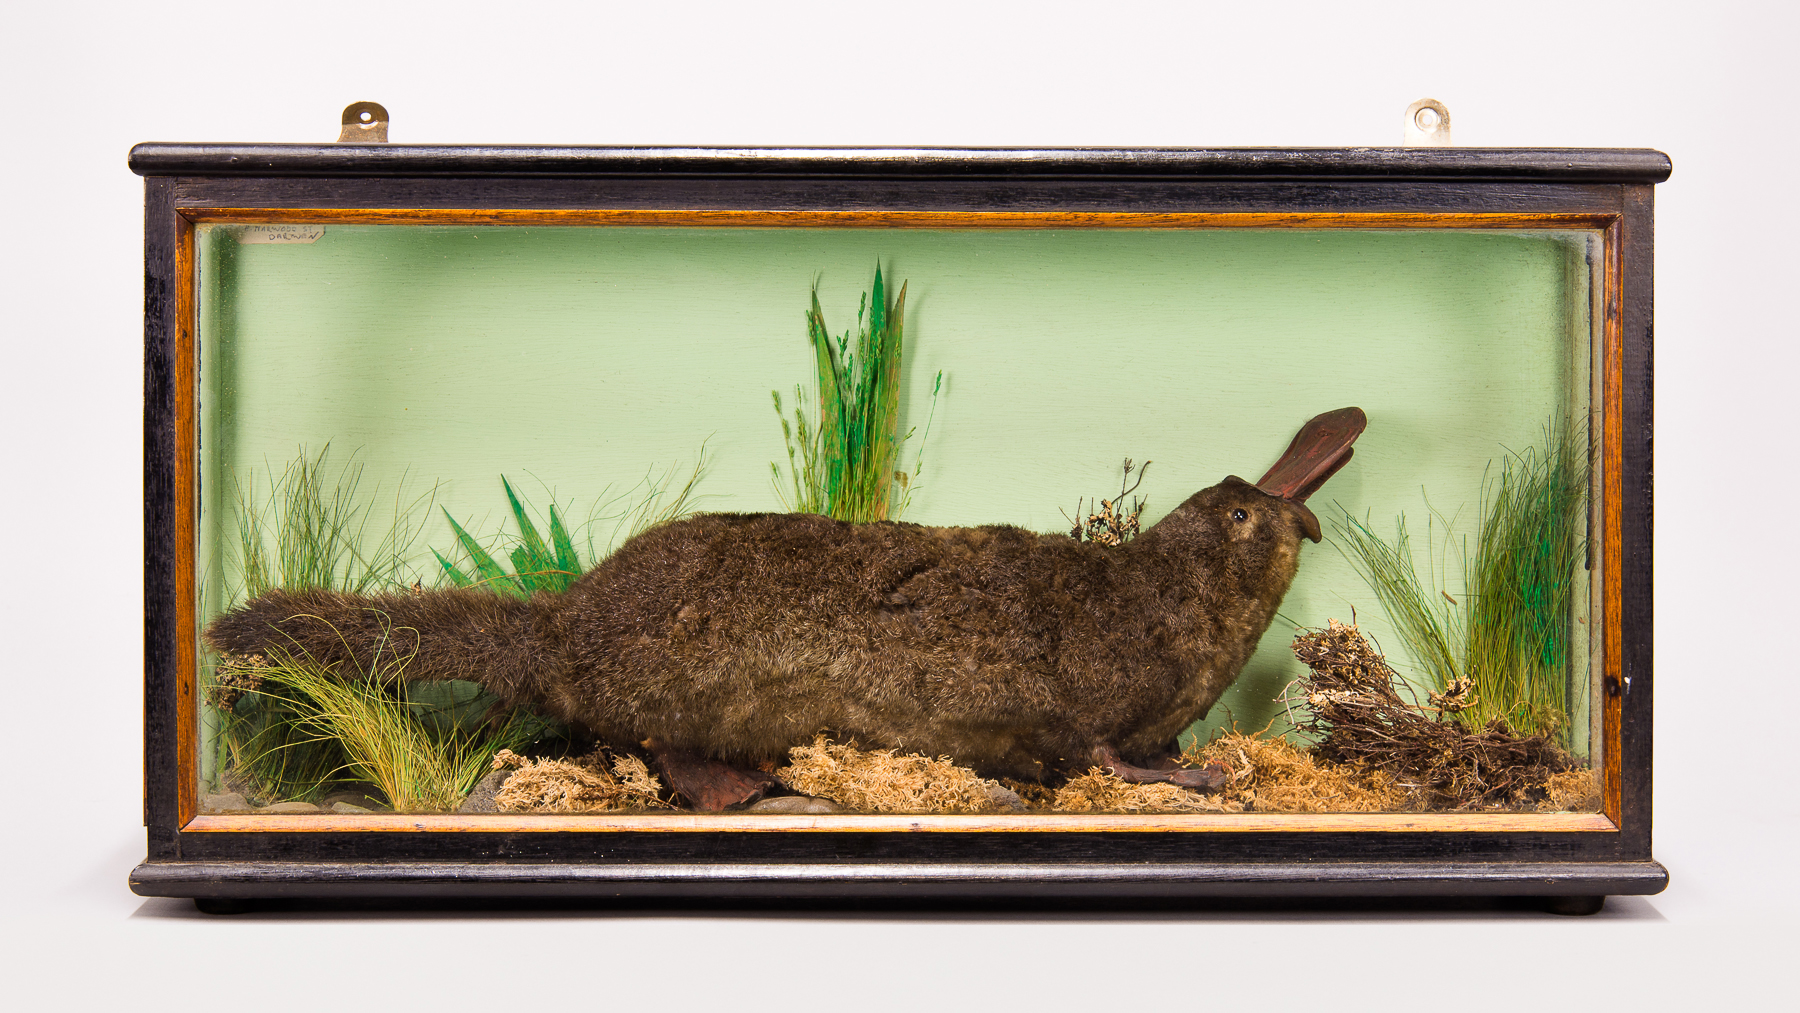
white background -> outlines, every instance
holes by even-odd
[[[1,14],[5,230],[0,311],[3,698],[11,720],[0,880],[0,978],[8,1007],[412,1008],[428,999],[495,1008],[1204,1008],[1224,1003],[1335,1008],[1650,1005],[1790,1004],[1796,892],[1794,584],[1795,230],[1792,6],[1750,3],[1479,4],[1338,3],[1086,5],[949,3],[680,5],[389,3],[267,5],[143,0],[134,4],[34,5]],[[145,849],[140,824],[141,185],[124,164],[134,141],[330,141],[348,101],[385,102],[398,142],[1052,145],[1356,145],[1397,143],[1406,104],[1429,94],[1450,106],[1457,143],[1469,146],[1652,146],[1671,154],[1676,172],[1657,192],[1656,856],[1672,870],[1672,887],[1653,899],[1615,899],[1601,916],[1326,914],[988,917],[617,913],[550,917],[196,917],[184,903],[136,899],[124,883]]]

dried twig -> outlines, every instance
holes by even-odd
[[[1071,522],[1070,537],[1078,541],[1086,540],[1109,546],[1118,546],[1136,536],[1140,529],[1140,519],[1146,500],[1133,496],[1129,510],[1122,504],[1138,488],[1151,461],[1147,461],[1141,466],[1136,466],[1128,457],[1124,461],[1120,493],[1114,499],[1099,499],[1097,509],[1085,513],[1084,519],[1077,520],[1064,512],[1065,519]],[[1077,518],[1083,517],[1085,500],[1078,498],[1076,513]],[[1134,468],[1137,472],[1137,481],[1131,481]]]

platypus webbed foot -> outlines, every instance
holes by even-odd
[[[1095,749],[1094,762],[1111,770],[1114,775],[1129,783],[1169,783],[1198,792],[1207,793],[1219,791],[1225,786],[1230,774],[1224,765],[1215,761],[1200,769],[1182,768],[1171,765],[1163,769],[1136,767],[1125,762],[1111,746],[1101,746]]]
[[[682,796],[696,811],[715,812],[756,800],[769,788],[780,782],[772,775],[705,758],[697,754],[672,748],[653,740],[645,743],[652,753],[659,771],[668,787]]]

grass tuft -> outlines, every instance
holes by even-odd
[[[1460,599],[1439,583],[1435,566],[1428,581],[1417,574],[1404,516],[1398,518],[1394,540],[1386,540],[1347,513],[1338,519],[1339,548],[1372,588],[1409,652],[1441,693],[1455,690],[1459,680],[1472,679],[1480,698],[1464,715],[1474,728],[1499,718],[1520,735],[1564,736],[1570,717],[1571,626],[1577,575],[1586,563],[1585,517],[1588,476],[1584,432],[1567,424],[1546,426],[1543,444],[1506,457],[1483,484],[1483,506],[1474,550],[1462,547],[1463,586]],[[1445,543],[1450,542],[1450,523],[1445,521]]]
[[[237,505],[237,575],[246,598],[277,588],[318,588],[356,593],[372,593],[405,588],[407,563],[437,489],[409,498],[404,477],[395,487],[390,511],[377,511],[373,503],[381,497],[379,487],[366,500],[361,493],[362,464],[353,459],[333,468],[329,442],[314,453],[302,446],[264,490],[259,490],[255,470],[235,480]],[[294,701],[255,693],[239,697],[220,684],[227,677],[215,669],[210,679],[222,769],[231,768],[252,782],[252,791],[266,800],[307,800],[341,782],[347,758],[339,743],[300,727]],[[226,696],[232,703],[217,705]]]
[[[286,713],[287,742],[271,746],[273,753],[314,743],[334,745],[344,757],[338,768],[329,772],[330,779],[364,782],[377,786],[397,812],[453,811],[485,772],[497,750],[519,748],[553,731],[549,722],[516,708],[499,721],[421,720],[418,703],[409,699],[403,672],[410,658],[380,663],[368,671],[341,671],[341,664],[322,665],[309,658],[275,652],[254,666],[255,685],[244,690],[244,698],[256,698]],[[270,755],[263,766],[283,761],[280,756]]]
[[[264,495],[257,495],[254,471],[237,484],[239,570],[247,598],[277,587],[293,590],[319,588],[356,593],[371,593],[405,586],[403,572],[437,487],[408,501],[404,479],[397,483],[391,513],[379,537],[371,542],[370,527],[377,512],[359,496],[363,467],[352,459],[334,470],[329,466],[330,443],[313,454],[302,446]]]

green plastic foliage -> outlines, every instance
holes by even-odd
[[[804,392],[797,386],[793,422],[790,426],[779,392],[771,392],[789,458],[786,490],[780,466],[771,462],[773,477],[789,509],[858,522],[897,518],[903,510],[922,463],[909,475],[897,467],[901,446],[913,433],[899,434],[901,370],[904,351],[905,283],[891,303],[878,265],[871,292],[864,295],[858,314],[858,328],[834,339],[827,327],[815,284],[805,321],[815,363],[817,423],[808,422]],[[943,379],[939,373],[933,391],[933,407]]]
[[[508,553],[514,572],[508,573],[479,542],[445,510],[459,546],[469,558],[476,572],[473,578],[434,549],[433,553],[451,582],[460,587],[481,586],[505,596],[523,599],[536,592],[564,592],[580,575],[582,568],[570,535],[554,503],[549,508],[549,544],[545,542],[510,483],[502,475],[502,481],[519,534],[519,544]]]

